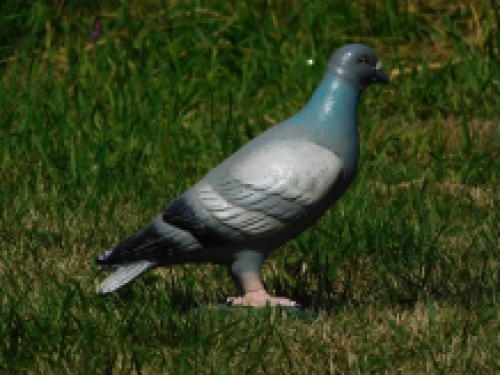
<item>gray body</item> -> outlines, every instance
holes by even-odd
[[[270,252],[301,233],[319,219],[346,191],[356,174],[359,155],[359,141],[357,121],[357,110],[360,94],[371,83],[387,83],[388,79],[383,71],[373,50],[363,45],[347,45],[338,50],[332,57],[321,83],[306,106],[294,116],[260,134],[210,172],[195,185],[168,205],[164,211],[145,227],[120,244],[101,255],[97,261],[100,268],[118,267],[117,271],[106,279],[99,288],[100,293],[112,292],[153,267],[193,262],[207,262],[229,266],[238,289],[244,292],[252,288],[245,278],[246,274],[260,280],[260,269],[263,261]]]

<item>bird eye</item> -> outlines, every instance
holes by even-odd
[[[364,64],[369,65],[369,61],[367,56],[365,55],[361,57],[361,59],[360,57],[358,61]]]

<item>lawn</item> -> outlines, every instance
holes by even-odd
[[[0,373],[16,374],[500,374],[500,271],[500,12],[496,1],[380,0],[349,2],[340,0],[284,1],[116,1],[87,2],[80,0],[35,2],[6,0],[0,8]],[[94,257],[151,221],[168,203],[251,138],[297,112],[304,105],[320,81],[329,58],[336,48],[353,41],[373,46],[392,80],[389,86],[372,86],[363,94],[359,110],[361,158],[357,179],[341,200],[312,228],[274,252],[264,265],[263,277],[270,292],[297,300],[318,318],[286,313],[279,309],[217,309],[217,305],[235,292],[226,268],[210,265],[183,265],[155,270],[109,297],[97,296],[95,288],[104,277],[96,272]]]

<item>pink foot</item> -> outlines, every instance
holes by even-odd
[[[301,305],[296,302],[286,298],[280,297],[275,297],[271,296],[264,290],[257,290],[259,291],[246,292],[243,296],[233,297],[227,297],[227,304],[233,306],[243,306],[260,307],[264,307],[268,304],[271,306],[285,306],[294,307],[302,309]]]

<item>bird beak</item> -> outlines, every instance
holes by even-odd
[[[374,69],[373,77],[373,81],[377,83],[384,84],[388,84],[390,80],[388,76],[382,68],[382,65],[380,61],[378,61]]]

